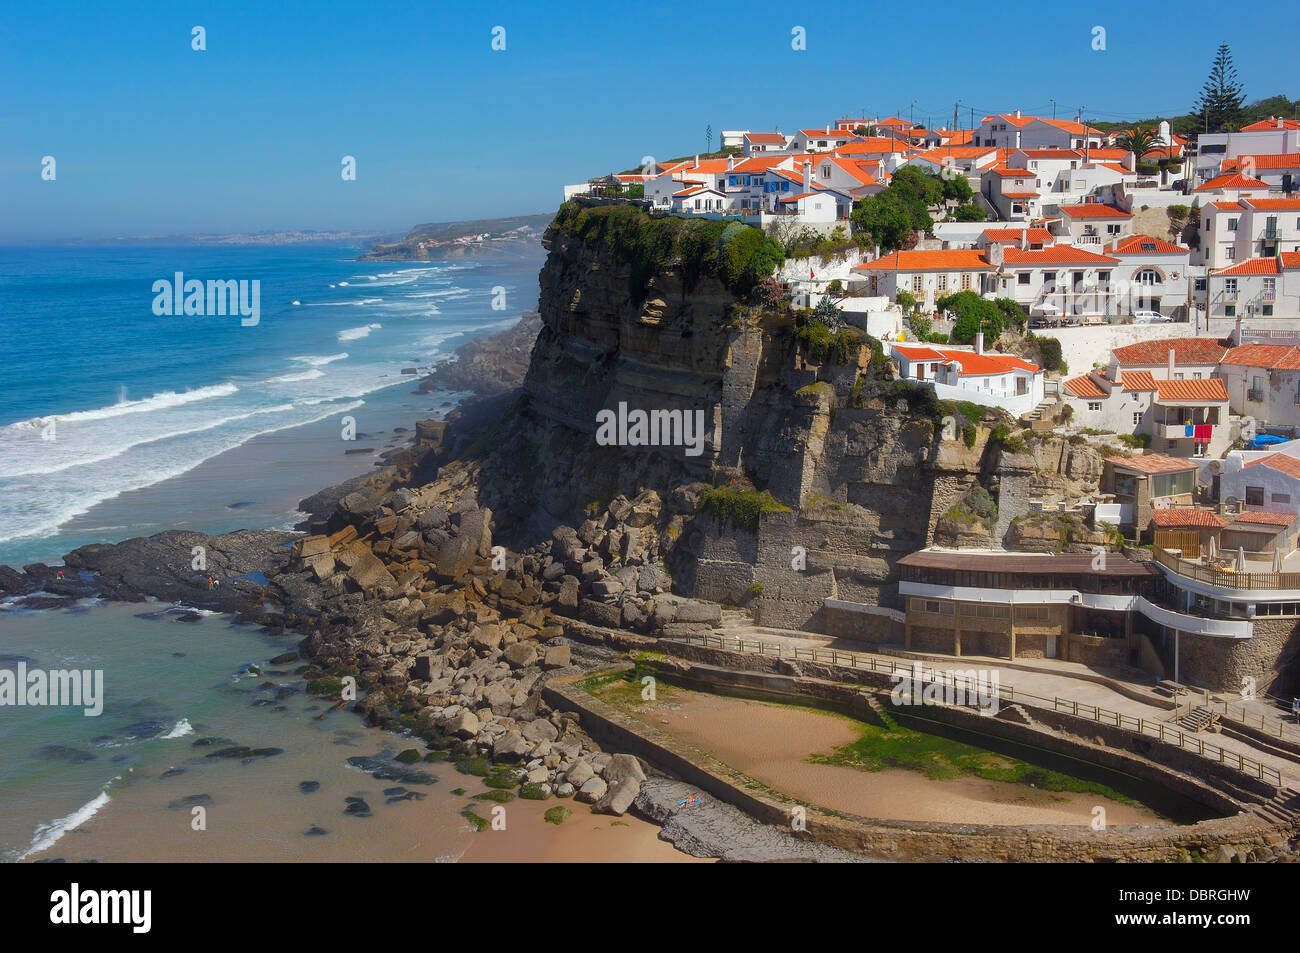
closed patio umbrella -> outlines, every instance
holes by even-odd
[[[1245,572],[1246,568],[1244,546],[1238,546],[1237,563],[1236,567],[1238,572]]]
[[[1273,561],[1272,571],[1275,573],[1281,573],[1283,570],[1283,557],[1279,547],[1275,547]]]
[[[1207,555],[1210,560],[1217,558],[1218,554],[1217,537],[1210,536],[1207,551]]]

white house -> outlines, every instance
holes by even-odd
[[[1012,114],[1000,114],[984,117],[974,136],[974,144],[1009,149],[1038,148],[1076,149],[1098,148],[1102,146],[1103,133],[1076,120],[1059,120],[1023,115],[1018,109]]]
[[[817,153],[826,152],[846,144],[856,138],[852,132],[835,129],[829,124],[823,129],[799,129],[794,138],[793,146],[795,151],[809,153]]]
[[[987,200],[996,208],[1003,219],[1015,222],[1037,219],[1041,216],[1041,201],[1035,173],[1026,169],[1018,169],[999,164],[982,169],[980,178],[981,190]]]
[[[978,249],[953,249],[930,251],[899,251],[856,266],[853,271],[866,294],[885,296],[894,301],[899,291],[907,291],[928,309],[933,309],[935,300],[951,293],[966,290],[980,292],[983,286],[981,276],[991,272],[993,268]]]
[[[1267,318],[1277,317],[1300,318],[1300,252],[1280,253],[1268,258],[1252,258],[1208,273],[1207,313],[1211,319],[1218,318],[1231,319],[1239,316]]]
[[[1253,418],[1261,425],[1286,426],[1300,426],[1300,347],[1290,345],[1244,344],[1229,349],[1221,360],[1218,371],[1228,391],[1233,411],[1241,416]]]
[[[1208,202],[1200,208],[1198,217],[1200,242],[1194,260],[1212,269],[1225,267],[1254,257],[1271,257],[1279,253],[1300,251],[1300,198],[1254,198]]]
[[[1017,356],[984,352],[981,333],[973,350],[925,345],[891,344],[891,354],[898,361],[902,378],[931,385],[940,399],[961,400],[1000,407],[1017,416],[1027,413],[1043,401],[1043,373],[1041,368]]]
[[[1119,313],[1131,314],[1137,310],[1148,310],[1168,314],[1181,313],[1187,304],[1189,288],[1190,249],[1153,236],[1135,235],[1127,238],[1114,240],[1103,250],[1106,256],[1119,259],[1121,264],[1113,270],[1112,279],[1121,295]]]
[[[988,246],[986,254],[996,273],[987,279],[985,290],[1016,301],[1031,314],[1054,316],[1110,317],[1118,313],[1111,286],[1114,268],[1122,263],[1119,259],[1066,244],[1046,245],[1037,250],[1023,248],[994,242]]]
[[[1086,203],[1074,205],[1060,205],[1059,212],[1058,234],[1061,239],[1078,246],[1096,246],[1093,251],[1100,251],[1102,245],[1131,233],[1133,215],[1116,207],[1099,203]]]
[[[1117,381],[1095,371],[1063,382],[1061,392],[1062,400],[1073,408],[1072,423],[1076,426],[1109,430],[1116,433],[1146,434],[1151,437],[1151,449],[1176,457],[1218,457],[1231,445],[1232,433],[1229,420],[1229,399],[1223,381],[1216,378],[1188,379],[1155,378],[1150,371],[1123,372]]]
[[[1268,184],[1271,194],[1280,190],[1287,196],[1300,188],[1300,153],[1282,153],[1278,154],[1248,154],[1223,161],[1221,173],[1238,172]]]
[[[1206,181],[1218,175],[1223,161],[1244,155],[1264,154],[1300,153],[1300,122],[1293,119],[1274,118],[1251,124],[1236,132],[1203,134],[1198,137],[1197,150],[1193,168],[1197,181]]]
[[[746,132],[744,135],[742,148],[745,155],[751,155],[775,152],[779,153],[788,151],[793,138],[777,132],[768,133],[762,132]]]

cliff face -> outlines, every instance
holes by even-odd
[[[897,386],[865,346],[849,366],[810,364],[797,344],[789,313],[750,307],[713,276],[689,280],[679,262],[661,266],[650,276],[643,300],[630,293],[632,269],[607,242],[590,241],[553,226],[545,241],[550,254],[540,274],[541,330],[533,349],[522,396],[506,422],[481,443],[479,498],[496,513],[499,534],[521,546],[544,537],[560,522],[577,526],[620,493],[630,498],[650,488],[668,503],[659,533],[677,591],[725,603],[758,602],[763,622],[778,625],[805,625],[827,597],[897,606],[895,566],[899,558],[932,542],[936,521],[978,483],[990,483],[1001,456],[980,427],[974,444],[937,438],[933,408],[906,387]],[[598,411],[630,409],[702,412],[706,436],[703,453],[690,457],[682,447],[599,446],[596,440]],[[751,486],[768,491],[790,511],[765,513],[755,526],[737,526],[693,511],[706,486]]]

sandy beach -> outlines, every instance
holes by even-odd
[[[782,792],[813,804],[866,817],[906,820],[1013,825],[1052,824],[1089,825],[1094,805],[1104,805],[1109,824],[1159,823],[1159,816],[1149,809],[1085,793],[1043,791],[1020,784],[969,777],[936,781],[916,772],[896,768],[873,772],[840,765],[807,763],[811,753],[826,754],[858,738],[852,721],[833,714],[672,688],[656,704],[632,710],[639,718],[708,752],[728,764]]]

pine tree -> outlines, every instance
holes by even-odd
[[[1243,86],[1239,83],[1229,47],[1226,43],[1221,43],[1215,56],[1211,70],[1194,111],[1201,120],[1201,128],[1213,132],[1221,132],[1237,126],[1245,96]]]

